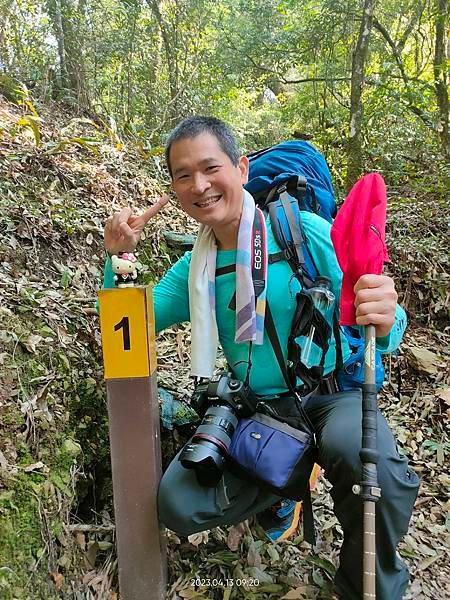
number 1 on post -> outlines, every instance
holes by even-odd
[[[105,379],[111,379],[149,376],[156,366],[156,358],[154,345],[153,328],[154,320],[152,311],[148,314],[151,305],[149,301],[150,289],[141,287],[101,290],[99,293],[100,319],[105,375]]]
[[[129,322],[129,318],[125,316],[126,317],[123,317],[121,321],[114,326],[114,330],[118,332],[121,328],[123,331],[123,347],[124,351],[126,351],[130,350],[130,337]]]

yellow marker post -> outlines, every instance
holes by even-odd
[[[118,555],[120,592],[122,600],[163,600],[165,596],[167,576],[166,549],[163,531],[159,524],[157,510],[157,493],[161,472],[161,455],[158,400],[156,381],[156,358],[153,305],[151,287],[134,287],[102,290],[98,292],[104,367],[107,391],[114,501]]]

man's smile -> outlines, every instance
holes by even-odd
[[[216,195],[207,198],[201,201],[195,202],[194,205],[201,208],[206,208],[218,202],[222,197],[222,195]]]

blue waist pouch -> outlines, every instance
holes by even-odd
[[[294,417],[283,417],[276,413],[276,400],[265,403],[259,403],[255,414],[248,418],[241,418],[233,435],[229,451],[230,468],[240,476],[249,478],[265,488],[282,497],[302,501],[309,485],[309,480],[317,455],[314,433],[307,419],[303,419],[299,413]],[[288,398],[291,404],[297,401],[293,398]]]
[[[352,353],[340,370],[335,373],[337,383],[340,391],[345,391],[360,388],[362,389],[364,382],[364,340],[352,338],[349,343]],[[375,355],[375,380],[377,391],[381,390],[385,377],[385,372],[382,360],[381,354],[378,350]]]

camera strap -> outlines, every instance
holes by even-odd
[[[266,266],[267,241],[264,236],[264,228],[261,221],[265,218],[263,214],[259,209],[255,210],[252,232],[252,277],[254,289],[255,301],[264,289],[266,280],[265,264]],[[264,325],[282,374],[288,389],[297,400],[300,408],[304,413],[300,395],[297,389],[296,380],[296,375],[293,366],[289,368],[284,360],[283,351],[280,344],[274,321],[268,301],[266,299],[266,305]],[[236,264],[231,264],[226,266],[216,269],[216,277],[236,271]],[[236,310],[236,293],[234,293],[229,303],[228,307],[232,310]],[[251,363],[250,357],[251,353],[252,343],[250,343],[247,377],[248,382]],[[316,392],[316,387],[308,390],[307,396],[311,395]]]
[[[310,429],[316,446],[316,438],[312,424],[303,406],[301,398],[296,388],[296,376],[291,368],[289,373],[276,330],[275,325],[268,301],[266,299],[264,326],[288,389],[292,396],[302,417]],[[252,277],[255,297],[255,301],[262,293],[266,284],[266,264],[267,242],[264,236],[264,228],[261,221],[264,217],[260,210],[255,210],[252,234],[252,255],[251,259]],[[315,544],[315,536],[310,487],[308,483],[303,500],[305,539],[313,545]],[[216,277],[222,275],[236,271],[236,265],[232,264],[216,269]],[[252,342],[250,342],[246,383],[248,384],[252,362],[251,361]],[[234,293],[228,306],[232,310],[236,310],[236,293]]]
[[[251,272],[255,298],[255,302],[265,289],[267,272],[266,274],[267,262],[266,258],[267,250],[267,242],[264,224],[264,216],[261,210],[256,207],[253,221],[251,243]],[[216,269],[216,277],[222,275],[236,271],[236,265],[232,264]],[[249,344],[249,352],[248,365],[246,377],[246,383],[248,384],[250,375],[251,365],[251,361],[252,341]],[[236,310],[236,293],[234,292],[229,304],[230,310]],[[266,303],[266,310],[265,321],[266,323],[268,305]]]
[[[251,249],[252,253],[251,262],[251,268],[255,299],[259,297],[264,289],[266,277],[265,265],[267,264],[266,258],[267,250],[267,241],[265,237],[265,230],[262,223],[264,216],[261,210],[255,210],[252,232],[252,240]],[[231,264],[216,269],[216,277],[236,271],[236,264]],[[236,295],[234,292],[229,304],[230,309],[235,310],[236,306]]]
[[[256,207],[255,211],[252,232],[252,254],[251,261],[253,286],[254,288],[255,300],[259,297],[264,290],[266,283],[266,268],[267,262],[266,258],[267,250],[267,241],[265,235],[264,216],[261,210]]]

